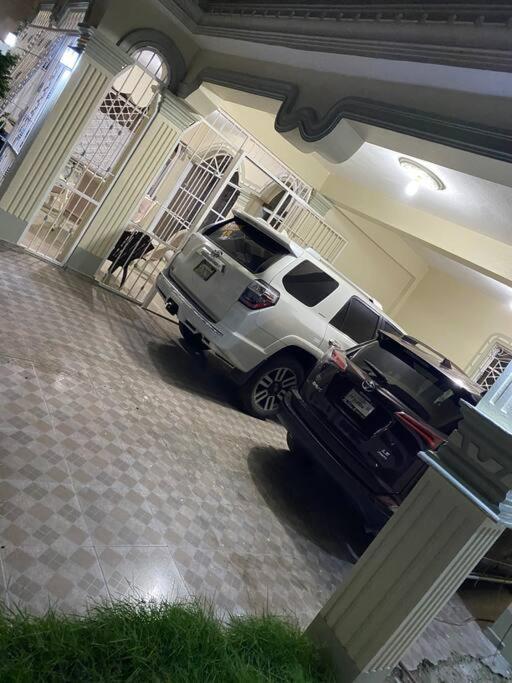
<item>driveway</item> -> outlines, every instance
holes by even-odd
[[[279,425],[254,419],[239,411],[233,389],[215,364],[182,348],[176,326],[75,275],[6,246],[0,253],[2,324],[0,339],[1,460],[0,475],[2,561],[7,600],[38,612],[50,602],[65,610],[79,610],[90,600],[134,594],[150,597],[172,594],[205,595],[221,608],[235,613],[251,609],[294,613],[305,624],[316,612],[351,566],[345,539],[350,513],[340,514],[339,496],[329,482],[300,468],[287,451],[284,431]]]
[[[6,602],[39,613],[51,604],[65,611],[80,612],[87,603],[120,597],[207,596],[220,610],[235,613],[266,610],[292,615],[306,625],[352,568],[350,551],[360,540],[359,522],[342,503],[338,491],[318,469],[301,466],[287,451],[284,431],[279,425],[250,418],[239,410],[233,388],[213,362],[182,348],[176,326],[77,276],[0,242],[0,587]],[[426,655],[434,661],[447,657],[454,644],[456,652],[485,656],[494,651],[479,629],[453,604],[447,617],[429,628],[429,638],[416,643],[406,664],[412,668]]]

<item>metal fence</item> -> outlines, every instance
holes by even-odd
[[[334,261],[347,241],[307,204],[311,191],[310,187],[244,130],[222,112],[216,111],[184,132],[178,144],[150,184],[146,193],[121,235],[114,236],[95,278],[104,285],[139,303],[145,302],[151,294],[157,274],[165,265],[165,253],[176,248],[182,236],[204,225],[230,217],[234,209],[241,209],[266,221],[278,231],[284,231],[301,245],[311,246],[327,260]]]
[[[84,11],[67,11],[58,26],[51,26],[51,11],[40,11],[31,23],[24,27],[18,34],[16,46],[12,51],[19,59],[12,73],[10,90],[7,96],[0,104],[0,118],[4,123],[5,140],[0,153],[0,184],[16,160],[30,135],[66,82],[69,71],[60,61],[66,48],[75,44],[78,34],[78,25],[84,18]]]

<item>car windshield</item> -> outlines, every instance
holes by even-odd
[[[445,433],[449,434],[456,426],[461,417],[459,402],[462,394],[450,380],[427,365],[406,352],[400,352],[400,348],[391,347],[392,342],[380,340],[358,349],[351,357],[355,363],[419,415],[434,427]]]
[[[274,240],[256,227],[242,221],[234,220],[227,223],[210,226],[204,230],[204,234],[216,245],[232,258],[253,273],[260,273],[283,256],[289,253],[285,246]]]

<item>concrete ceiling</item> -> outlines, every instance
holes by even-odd
[[[348,180],[365,185],[372,190],[383,192],[392,199],[432,214],[438,217],[464,226],[479,233],[508,244],[512,245],[512,188],[465,173],[372,144],[365,142],[351,158],[340,164],[330,164],[330,169],[341,181]],[[404,190],[409,178],[397,161],[401,155],[415,159],[438,175],[447,188],[442,191],[433,191],[422,187],[414,197],[407,197]],[[510,176],[512,182],[512,170]]]
[[[419,247],[416,243],[410,242],[411,246],[418,254],[424,258],[429,267],[442,271],[454,278],[489,295],[503,303],[504,307],[504,314],[509,315],[510,319],[509,325],[512,326],[512,288],[504,284],[484,275],[473,269],[467,267],[433,250],[423,247]]]

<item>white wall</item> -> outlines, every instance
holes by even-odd
[[[482,287],[472,286],[453,277],[447,273],[436,269],[430,269],[425,277],[395,315],[396,320],[411,334],[419,338],[440,351],[466,370],[471,362],[490,338],[498,335],[512,338],[512,312],[509,299],[484,291]]]

